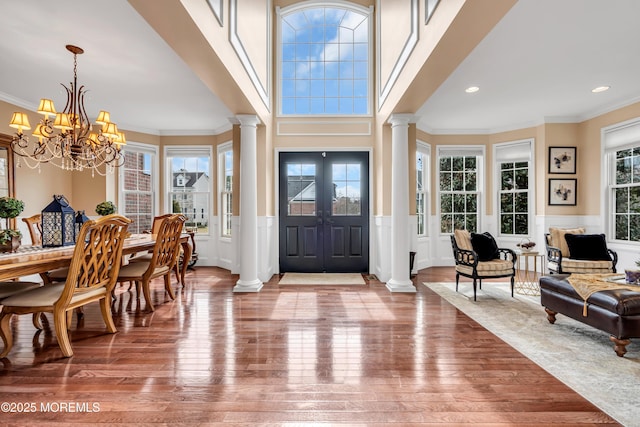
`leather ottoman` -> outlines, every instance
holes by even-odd
[[[585,303],[566,279],[570,275],[562,274],[544,276],[540,278],[541,303],[545,308],[548,321],[553,324],[556,320],[556,314],[560,313],[595,328],[610,334],[610,339],[614,344],[614,350],[618,356],[622,357],[626,352],[626,347],[630,342],[630,338],[640,338],[640,286],[638,292],[624,289],[605,290],[594,293],[587,299],[587,316],[582,316]]]

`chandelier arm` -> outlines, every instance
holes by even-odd
[[[112,136],[104,135],[100,128],[97,135],[91,133],[93,128],[85,107],[85,98],[87,91],[84,86],[79,86],[77,76],[77,55],[84,52],[81,48],[67,44],[66,49],[74,54],[73,80],[68,86],[61,84],[65,89],[67,96],[66,104],[60,115],[56,114],[52,101],[42,99],[39,111],[45,115],[32,135],[38,141],[30,141],[28,137],[22,133],[22,129],[30,129],[24,113],[15,113],[10,125],[18,129],[11,142],[11,149],[28,167],[33,169],[44,163],[48,163],[64,170],[91,170],[93,175],[97,174],[103,176],[114,171],[116,167],[124,166],[124,153],[121,152],[120,145],[116,145]],[[108,135],[115,134],[116,130],[115,125],[110,125]],[[103,111],[100,115],[101,124],[104,116],[108,122],[108,113]],[[116,140],[124,143],[124,136],[120,135]],[[54,122],[49,118],[49,114],[57,115]],[[56,133],[57,127],[61,130]]]

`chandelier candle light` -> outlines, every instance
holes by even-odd
[[[65,48],[74,54],[74,76],[69,88],[62,83],[67,92],[67,102],[63,112],[56,112],[52,99],[41,99],[37,112],[44,116],[32,133],[32,137],[37,137],[37,141],[31,141],[22,131],[31,129],[27,114],[20,112],[14,112],[9,125],[18,130],[12,139],[11,146],[18,159],[17,165],[20,166],[20,158],[24,158],[25,164],[32,169],[38,167],[43,163],[48,163],[65,170],[92,170],[92,176],[96,173],[102,176],[113,172],[115,168],[124,165],[124,155],[121,151],[126,142],[124,133],[118,131],[116,124],[110,121],[110,114],[105,111],[100,111],[95,121],[100,129],[95,133],[85,110],[84,99],[86,92],[84,86],[77,87],[77,55],[84,53],[82,48],[68,44]]]

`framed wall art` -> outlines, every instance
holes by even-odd
[[[558,205],[575,206],[577,199],[577,179],[553,179],[549,179],[549,205]]]
[[[576,174],[576,147],[549,147],[549,159],[548,172],[551,174]]]

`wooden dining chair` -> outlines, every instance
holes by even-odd
[[[143,231],[143,234],[150,234],[157,235],[160,229],[163,220],[170,217],[173,214],[165,214],[157,216],[153,217],[152,229]],[[138,262],[143,261],[148,262],[151,260],[153,253],[148,251],[134,255],[134,256],[129,259],[129,262]],[[180,283],[180,276],[178,268],[178,262],[176,262],[175,266],[172,268],[175,273],[177,279]],[[180,257],[178,255],[178,260]]]
[[[41,214],[36,214],[32,216],[21,219],[27,225],[30,236],[31,237],[32,245],[37,246],[42,244],[42,218]],[[45,285],[47,285],[56,282],[63,282],[66,280],[69,268],[65,267],[63,268],[57,269],[42,273],[39,274]]]
[[[127,265],[121,267],[117,281],[120,282],[134,282],[136,286],[137,298],[140,299],[140,289],[142,289],[147,306],[151,312],[155,310],[152,301],[150,291],[150,281],[155,278],[160,277],[164,277],[165,290],[169,295],[171,299],[176,299],[171,284],[171,272],[176,264],[181,245],[180,240],[182,231],[186,217],[180,214],[173,214],[161,220],[157,231],[155,244],[150,259],[131,262]]]
[[[110,334],[116,332],[111,313],[111,291],[115,284],[120,269],[123,245],[130,219],[114,214],[85,222],[74,250],[67,278],[64,283],[53,284],[13,295],[3,300],[3,307],[0,313],[0,332],[4,345],[0,358],[7,356],[13,345],[13,335],[11,329],[11,320],[14,314],[40,313],[45,312],[52,312],[58,343],[65,357],[73,356],[68,331],[73,310],[95,301],[99,301],[103,319]]]

